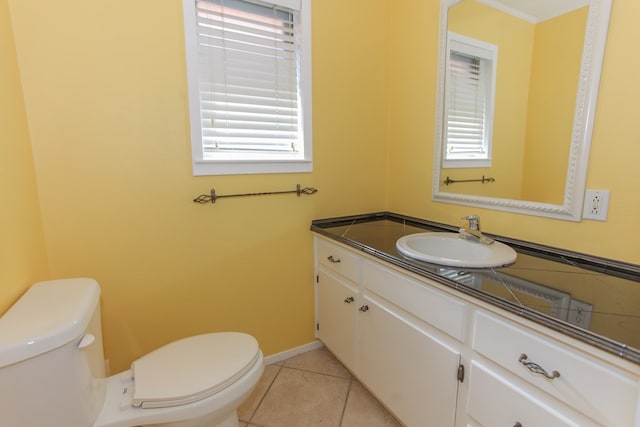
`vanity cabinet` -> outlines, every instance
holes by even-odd
[[[354,260],[343,248],[318,238],[316,242],[317,289],[317,335],[342,363],[382,402],[406,425],[442,427],[454,426],[458,383],[456,379],[460,360],[460,351],[441,337],[427,323],[367,288],[365,282],[383,294],[390,290],[381,285],[397,286],[396,290],[408,300],[420,294],[415,294],[416,289],[404,289],[409,283],[398,282],[392,283],[383,279],[391,272],[380,270],[374,264],[359,258]]]
[[[317,336],[374,395],[407,426],[464,427],[598,426],[603,427],[640,427],[640,415],[637,411],[640,370],[637,366],[526,320],[446,286],[329,239],[316,235],[316,290]]]

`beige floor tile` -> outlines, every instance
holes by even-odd
[[[286,366],[281,369],[268,392],[251,420],[251,424],[267,427],[338,427],[345,402],[350,381],[349,379],[288,368]]]
[[[399,427],[401,426],[391,414],[357,381],[353,381],[349,393],[341,427]]]
[[[303,353],[284,361],[283,366],[298,369],[304,370],[336,376],[344,378],[351,378],[350,374],[343,366],[325,347],[321,347],[321,348]]]
[[[267,365],[261,378],[253,392],[243,403],[238,409],[238,416],[240,420],[248,422],[263,398],[273,381],[281,367],[278,365]]]

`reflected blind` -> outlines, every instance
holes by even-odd
[[[488,95],[488,83],[482,59],[472,56],[465,55],[454,51],[450,51],[448,91],[448,99],[446,135],[447,146],[446,159],[454,159],[474,157],[480,157],[487,152],[487,140],[486,131]]]
[[[304,158],[304,145],[302,140],[298,70],[298,39],[296,33],[296,11],[290,8],[257,1],[229,0],[198,0],[196,4],[199,70],[199,84],[203,150],[204,160],[231,159],[272,159],[292,160]],[[289,0],[279,2],[295,4]]]

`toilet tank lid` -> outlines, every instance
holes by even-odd
[[[83,335],[99,302],[100,288],[95,279],[85,278],[73,278],[40,282],[33,285],[24,294],[0,319],[0,368],[34,357],[64,345]]]

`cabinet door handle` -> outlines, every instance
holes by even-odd
[[[359,311],[364,312],[368,311],[369,309],[368,305],[364,305],[359,308]]]
[[[354,297],[350,296],[344,299],[345,304],[346,303],[349,304],[353,302],[354,301]]]
[[[560,373],[555,370],[551,372],[551,374],[539,365],[533,362],[527,362],[528,356],[524,353],[520,355],[520,356],[518,361],[530,371],[534,373],[542,375],[549,379],[554,379],[560,377]]]
[[[514,426],[512,427],[523,427],[521,423],[519,422],[515,422]]]
[[[336,259],[331,255],[327,257],[328,260],[333,263],[340,263],[341,261],[340,259]]]

